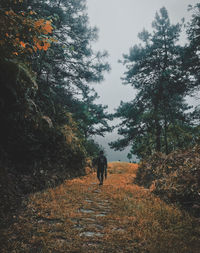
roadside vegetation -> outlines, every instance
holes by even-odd
[[[5,248],[5,237],[2,243],[2,252],[12,252],[13,248],[17,252],[48,252],[121,252],[178,253],[199,252],[200,240],[200,231],[199,224],[195,218],[173,205],[167,204],[149,190],[132,183],[136,175],[138,165],[134,164],[117,162],[113,163],[109,163],[108,173],[108,177],[103,186],[98,186],[95,172],[80,178],[65,181],[64,183],[57,187],[40,192],[32,194],[28,200],[26,209],[22,210],[17,221],[11,226],[6,234],[9,240]]]
[[[102,135],[111,129],[107,123],[111,117],[107,111],[107,106],[96,103],[97,95],[93,87],[103,79],[104,75],[110,68],[106,60],[107,52],[94,52],[92,47],[97,38],[97,31],[96,27],[90,27],[86,10],[86,0],[73,1],[39,0],[1,0],[0,5],[0,126],[0,199],[1,203],[0,220],[5,226],[25,195],[40,190],[49,186],[59,184],[66,178],[73,176],[83,175],[86,167],[90,164],[91,160],[99,153],[100,147],[93,139],[93,135]]]
[[[200,137],[200,108],[199,103],[195,106],[190,104],[188,98],[192,98],[195,102],[199,102],[199,93],[200,83],[199,73],[200,59],[199,54],[200,46],[200,3],[193,6],[189,6],[188,10],[192,14],[190,22],[185,24],[183,19],[180,23],[172,24],[169,17],[167,9],[163,7],[156,13],[155,18],[152,23],[152,32],[144,30],[137,35],[141,43],[130,48],[129,53],[123,55],[123,60],[120,62],[125,66],[125,70],[122,80],[125,85],[131,85],[137,93],[131,102],[121,102],[114,116],[121,120],[118,126],[118,134],[122,137],[109,144],[114,150],[122,150],[128,146],[131,147],[128,156],[129,160],[134,155],[141,160],[135,182],[148,188],[164,200],[178,205],[196,216],[199,216],[200,210],[200,169],[199,165]],[[184,45],[180,43],[180,36],[182,32],[186,32],[188,40]]]
[[[164,6],[156,14],[152,26],[152,33],[145,30],[138,34],[141,44],[131,46],[129,53],[123,55],[122,63],[126,68],[122,83],[131,85],[138,92],[131,102],[121,102],[115,113],[111,115],[107,110],[107,106],[97,103],[98,95],[93,87],[104,79],[104,74],[110,70],[106,51],[100,52],[93,51],[93,44],[98,39],[97,27],[90,27],[85,0],[1,0],[0,5],[0,197],[0,249],[2,253],[19,252],[77,252],[184,253],[198,253],[200,246],[200,225],[199,221],[200,205],[200,107],[188,104],[186,98],[199,95],[200,65],[200,4],[189,6],[192,16],[188,24],[183,23],[171,24],[167,10]],[[120,150],[130,146],[129,161],[134,154],[140,160],[139,164],[115,162],[109,164],[109,177],[102,187],[98,186],[92,162],[102,148],[93,138],[97,135],[103,136],[114,129],[108,123],[114,118],[119,118],[118,133],[123,137],[110,143],[111,149]],[[184,45],[179,43],[181,32],[185,29],[189,41]]]

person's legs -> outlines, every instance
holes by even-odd
[[[99,181],[101,181],[100,178],[100,169],[98,167],[97,172],[97,177]]]
[[[104,173],[104,169],[103,167],[100,171],[100,185],[103,185]]]

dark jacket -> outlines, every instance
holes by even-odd
[[[97,159],[97,168],[100,169],[105,169],[106,171],[107,167],[107,160],[105,156],[103,155],[99,155],[99,157]]]

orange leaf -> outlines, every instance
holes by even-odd
[[[41,24],[44,24],[44,19],[39,19],[41,20],[37,20],[34,24],[36,28],[38,28],[43,25]]]
[[[35,46],[33,46],[34,51],[37,52],[37,47]]]
[[[52,33],[52,29],[53,29],[51,25],[51,22],[50,21],[46,21],[45,25],[43,26],[43,30],[45,30],[45,34]]]
[[[44,51],[47,51],[50,46],[50,43],[46,42],[45,41],[43,48]]]
[[[54,42],[58,42],[58,40],[54,38],[50,38],[51,41]]]
[[[36,45],[39,50],[42,50],[43,47],[40,45],[40,41],[39,43],[38,41]]]
[[[20,41],[20,45],[24,48],[26,47],[26,44],[24,42]]]

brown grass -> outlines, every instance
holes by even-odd
[[[46,192],[41,192],[31,195],[27,204],[27,208],[18,218],[17,222],[10,227],[8,231],[3,231],[4,235],[10,240],[3,245],[3,252],[90,252],[94,253],[105,252],[120,252],[179,253],[195,253],[199,252],[200,244],[200,229],[196,222],[196,220],[174,206],[168,205],[155,196],[149,191],[132,183],[138,167],[136,164],[117,162],[109,163],[108,172],[108,177],[103,186],[99,186],[96,178],[96,174],[93,173],[84,177],[66,181],[61,185],[55,188],[49,188]],[[93,236],[84,236],[84,232],[94,232]]]

